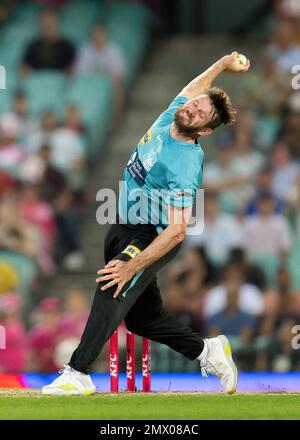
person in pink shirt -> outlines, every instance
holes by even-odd
[[[15,177],[19,176],[21,164],[25,159],[27,155],[21,145],[16,141],[19,131],[19,125],[17,120],[14,114],[7,114],[1,117],[0,124],[0,169],[7,171],[11,175]]]
[[[40,197],[38,185],[26,183],[21,189],[19,196],[18,206],[20,215],[27,223],[35,227],[41,238],[41,254],[38,260],[43,271],[50,274],[54,268],[54,263],[52,258],[52,254],[56,236],[56,223],[54,213],[51,205]]]
[[[79,289],[72,289],[66,294],[65,307],[65,311],[62,316],[61,323],[61,333],[65,336],[72,336],[80,338],[85,327],[87,321],[88,315],[88,307],[87,296],[84,292]]]
[[[13,373],[17,374],[26,371],[26,362],[27,358],[26,353],[26,332],[22,321],[20,317],[21,301],[19,297],[16,293],[11,292],[0,295],[0,323],[5,329],[5,349],[0,349],[0,372],[7,373]]]
[[[38,308],[39,319],[39,323],[34,326],[30,331],[28,336],[29,358],[30,359],[29,366],[29,370],[45,373],[56,372],[59,368],[55,361],[55,350],[61,339],[61,333],[60,329],[61,315],[60,301],[56,298],[48,297],[42,300]]]

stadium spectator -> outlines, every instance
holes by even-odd
[[[1,118],[0,125],[0,169],[7,171],[10,174],[15,177],[18,177],[20,172],[20,168],[22,161],[26,158],[26,154],[22,145],[18,143],[17,138],[19,134],[19,125],[17,120],[14,114],[7,114]]]
[[[263,292],[267,287],[267,280],[263,269],[257,264],[249,260],[249,259],[244,249],[238,248],[233,248],[230,253],[229,262],[240,264],[243,269],[244,275],[244,279],[247,284],[250,284],[255,286]]]
[[[28,99],[24,91],[19,90],[14,95],[12,111],[14,114],[19,127],[18,132],[19,138],[21,142],[27,138],[31,134],[39,129],[39,120],[31,116],[29,112],[29,106]]]
[[[185,257],[185,261],[186,267],[190,274],[188,278],[192,279],[198,290],[205,291],[213,286],[216,282],[218,278],[219,274],[218,268],[215,267],[210,261],[208,257],[204,247],[198,246],[194,246],[186,249],[184,257]]]
[[[73,200],[73,196],[70,190],[66,189],[60,192],[55,199],[53,204],[54,208],[58,230],[57,243],[57,251],[63,259],[62,263],[65,269],[72,271],[80,270],[84,262],[84,258],[82,254],[79,239],[80,235],[78,217],[76,212],[72,205]]]
[[[58,120],[57,116],[53,111],[49,109],[44,111],[41,116],[41,122],[39,128],[26,137],[26,149],[28,153],[33,154],[38,153],[41,147],[46,144],[50,145],[53,135],[58,126]]]
[[[20,315],[21,301],[18,295],[12,292],[8,292],[0,295],[0,325],[4,326],[5,330],[6,339],[5,343],[6,345],[5,349],[0,349],[0,372],[13,374],[17,374],[26,371],[27,361],[26,331]]]
[[[220,334],[226,334],[229,338],[236,357],[238,360],[240,369],[248,368],[252,365],[253,353],[254,355],[252,345],[258,322],[258,318],[254,315],[245,310],[241,310],[239,303],[239,298],[240,294],[239,289],[239,283],[233,282],[228,285],[226,295],[226,305],[223,310],[208,318],[205,322],[206,334],[212,337],[214,337]]]
[[[40,372],[47,373],[57,371],[59,367],[55,362],[54,357],[55,349],[62,336],[60,330],[60,323],[61,313],[60,302],[57,298],[47,297],[40,302],[38,308],[36,317],[38,321],[30,330],[28,336],[29,358],[29,369]]]
[[[246,216],[257,215],[258,211],[258,205],[261,194],[268,193],[272,194],[274,202],[274,214],[284,214],[287,209],[287,203],[281,198],[273,194],[272,184],[273,182],[273,174],[272,167],[266,164],[260,171],[254,184],[253,189],[253,194],[250,198],[246,203],[245,207],[244,212]]]
[[[16,7],[16,1],[6,0],[2,0],[0,4],[0,29],[2,29],[10,18],[14,11]]]
[[[72,289],[67,292],[65,297],[64,306],[64,312],[61,319],[61,330],[64,335],[72,336],[80,338],[85,327],[89,312],[87,298],[86,294],[80,289]]]
[[[237,247],[243,247],[244,243],[244,238],[243,229],[236,217],[230,214],[220,212],[220,208],[217,193],[205,191],[204,229],[203,232],[199,230],[198,235],[189,235],[187,238],[187,243],[191,246],[203,246],[212,263],[219,265],[224,264],[227,260],[231,249]]]
[[[40,160],[38,169],[39,175],[30,167],[28,170],[27,182],[38,184],[41,197],[44,201],[50,203],[54,213],[57,230],[56,244],[55,249],[56,259],[65,258],[65,265],[68,269],[75,270],[81,267],[83,260],[80,250],[79,239],[79,235],[78,214],[74,207],[74,198],[67,185],[65,176],[56,168],[52,165],[50,156],[51,152],[48,145],[43,145],[40,150],[39,156],[31,156],[29,160],[36,162],[38,158]],[[35,179],[31,179],[34,175]]]
[[[39,243],[38,236],[34,228],[28,223],[20,217],[16,201],[11,197],[6,197],[1,199],[0,206],[0,247],[15,252],[19,252],[24,254],[33,258],[37,258],[39,250]]]
[[[113,106],[117,125],[121,119],[125,100],[125,89],[124,89],[126,73],[126,68],[125,59],[121,50],[115,43],[109,41],[107,29],[101,24],[96,24],[92,31],[90,42],[82,46],[78,55],[75,66],[75,74],[82,75],[97,73],[103,73],[108,75],[113,82],[114,89]]]
[[[280,372],[295,371],[299,371],[300,363],[300,353],[299,349],[294,349],[292,344],[294,336],[292,329],[297,325],[299,321],[292,317],[287,317],[282,321],[281,321],[277,329],[271,333],[271,335],[266,337],[263,335],[260,337],[255,345],[259,348],[256,361],[256,369],[260,371],[267,371],[265,370]]]
[[[275,334],[273,341],[272,347],[269,352],[269,356],[270,362],[269,366],[272,371],[282,372],[293,371],[299,371],[300,365],[300,350],[293,347],[293,339],[295,335],[292,330],[294,327],[298,325],[299,321],[298,319],[286,318],[281,324],[278,330]]]
[[[300,57],[300,47],[295,44],[293,40],[296,31],[294,21],[284,19],[279,22],[276,30],[275,41],[267,47],[267,51],[270,57],[276,62],[276,66],[279,72],[283,72],[290,73],[293,66],[298,65]]]
[[[106,27],[100,24],[96,24],[93,29],[91,36],[91,41],[82,46],[78,55],[75,66],[75,72],[78,74],[104,73],[120,81],[124,82],[125,74],[126,71],[125,60],[121,50],[117,45],[109,41]]]
[[[233,281],[228,284],[226,291],[226,306],[219,312],[209,317],[205,322],[206,332],[209,336],[214,337],[220,334],[225,334],[229,336],[232,343],[234,338],[234,346],[238,349],[252,341],[257,324],[257,317],[249,312],[241,310],[239,302],[240,300],[240,285],[238,281]]]
[[[274,201],[271,194],[266,193],[261,195],[258,204],[258,215],[246,218],[244,221],[245,241],[245,248],[249,255],[269,255],[281,257],[283,258],[287,256],[292,244],[292,237],[289,225],[285,217],[279,214],[273,214],[274,208]]]
[[[24,52],[23,63],[21,70],[22,74],[27,74],[34,70],[55,70],[70,74],[75,55],[75,50],[72,43],[60,35],[58,24],[58,17],[54,10],[44,10],[40,16],[40,34],[37,39],[31,42]]]
[[[0,169],[0,197],[1,197],[6,193],[10,193],[15,188],[17,183],[16,179],[12,177],[9,173]]]
[[[202,313],[203,301],[202,289],[198,287],[197,283],[195,283],[195,278],[190,270],[186,268],[178,267],[173,267],[170,273],[170,277],[164,289],[164,303],[169,311],[177,317],[181,321],[186,324],[191,326],[196,331],[203,331]]]
[[[82,119],[82,116],[79,109],[76,105],[72,104],[68,106],[67,107],[65,111],[65,126],[76,133],[83,135],[85,135],[87,130],[85,125]]]
[[[40,252],[38,262],[42,270],[47,273],[51,273],[54,269],[54,264],[52,255],[55,237],[56,235],[56,224],[53,210],[50,204],[41,198],[39,188],[37,185],[26,183],[20,190],[18,204],[19,216],[28,223],[33,226],[39,235],[40,245]]]
[[[29,152],[37,153],[43,145],[48,144],[51,150],[50,159],[51,157],[51,164],[65,175],[68,187],[69,186],[75,191],[80,190],[84,184],[85,170],[85,155],[83,143],[80,135],[70,128],[66,126],[60,125],[56,115],[50,110],[46,110],[42,116],[42,126],[41,130],[31,135],[27,140],[27,148]]]
[[[249,72],[249,74],[242,78],[239,86],[238,97],[239,105],[243,108],[250,108],[256,112],[260,117],[275,118],[280,117],[280,113],[287,100],[290,90],[289,79],[286,73],[278,71],[274,59],[270,57],[270,55],[264,51],[260,58],[260,63],[261,69],[257,69]]]
[[[55,200],[58,194],[66,189],[67,185],[65,177],[51,162],[51,148],[47,143],[41,146],[39,151],[39,155],[42,161],[42,173],[38,181],[42,198],[52,204]]]
[[[289,199],[291,192],[295,187],[300,173],[300,168],[297,162],[292,159],[291,153],[289,147],[283,142],[279,141],[274,147],[272,151],[273,176],[272,179],[272,190],[275,195],[280,198],[286,201]]]
[[[228,306],[228,293],[234,285],[234,290],[238,296],[237,300],[239,311],[256,316],[262,315],[264,308],[264,302],[262,292],[255,286],[245,282],[245,275],[243,267],[241,264],[234,262],[230,262],[225,268],[222,282],[212,289],[208,291],[204,299],[204,318],[207,320],[213,316],[223,311]]]
[[[250,111],[243,111],[239,116],[235,129],[234,145],[235,151],[234,165],[237,170],[238,174],[247,177],[249,182],[253,181],[257,174],[264,164],[264,156],[253,148],[254,138],[254,127],[255,121]],[[240,197],[242,200],[245,194],[249,194],[250,186],[245,184],[244,187],[240,186],[240,190],[241,192]]]
[[[221,210],[224,211],[234,213],[239,205],[241,197],[241,188],[248,185],[249,177],[242,174],[238,169],[234,160],[235,154],[235,150],[233,146],[233,138],[231,133],[228,132],[222,136],[218,145],[217,154],[216,159],[207,164],[204,170],[203,182],[205,190],[217,192],[219,196]]]
[[[284,143],[288,146],[290,151],[293,158],[299,161],[300,157],[300,115],[299,94],[297,94],[297,97],[294,95],[298,102],[294,99],[294,104],[291,97],[289,104],[289,108],[286,117],[283,122],[282,126],[279,133],[279,137],[282,141]]]

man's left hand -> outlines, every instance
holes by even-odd
[[[113,296],[115,299],[119,295],[122,289],[126,283],[132,279],[135,273],[131,266],[130,262],[125,262],[117,259],[109,262],[104,268],[97,271],[97,274],[102,275],[96,279],[96,282],[108,281],[108,283],[101,287],[101,291],[105,291],[113,286],[118,286]]]

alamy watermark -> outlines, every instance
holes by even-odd
[[[292,339],[292,347],[295,351],[296,350],[300,349],[300,325],[294,325],[292,328],[292,334],[295,335]]]
[[[0,65],[0,89],[5,90],[6,88],[6,70],[4,66],[2,65]]]
[[[162,225],[166,227],[169,223],[169,215],[170,205],[178,209],[172,221],[175,224],[182,224],[184,221],[188,226],[186,233],[188,235],[198,235],[202,233],[204,228],[204,190],[200,189],[193,191],[190,189],[174,189],[170,190],[162,189],[154,189],[147,191],[142,188],[136,188],[130,191],[126,181],[119,182],[119,199],[114,190],[107,188],[102,189],[97,192],[96,199],[100,204],[96,212],[96,220],[101,225],[114,223],[118,215],[120,224],[152,224],[158,226]],[[182,214],[182,209],[190,206],[190,211],[186,219]]]
[[[292,76],[293,74],[292,83],[292,88],[295,90],[300,90],[300,65],[294,65],[291,70]]]

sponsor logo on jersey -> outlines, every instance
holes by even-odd
[[[145,182],[147,175],[146,171],[143,165],[138,156],[138,152],[134,152],[132,156],[127,164],[127,169],[130,174],[138,184],[138,185],[142,186],[146,183]]]
[[[124,253],[128,255],[132,258],[136,256],[141,253],[141,250],[135,246],[134,245],[130,245],[126,247],[125,250],[122,251],[122,253]]]
[[[155,163],[157,159],[156,157],[156,153],[154,151],[149,157],[144,160],[143,165],[145,169],[145,170],[149,172],[151,168],[152,168]]]
[[[144,136],[141,141],[142,145],[143,145],[149,141],[153,140],[152,139],[152,128],[150,128]]]

